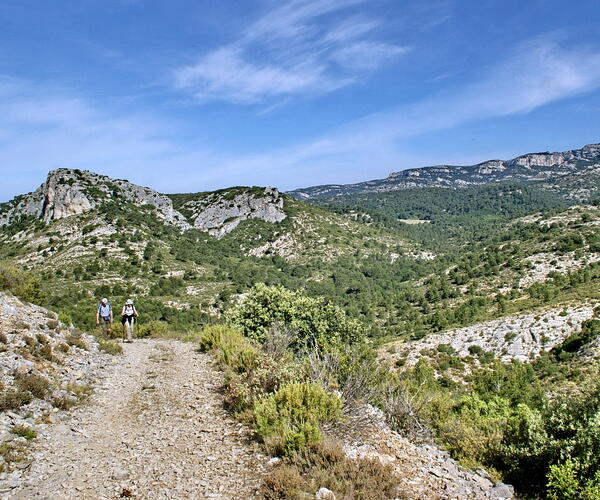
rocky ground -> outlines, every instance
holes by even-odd
[[[6,499],[104,499],[126,497],[153,499],[226,498],[255,498],[267,458],[255,452],[245,428],[230,418],[222,408],[222,398],[218,391],[221,374],[210,366],[210,357],[197,353],[193,344],[164,340],[145,340],[125,345],[125,354],[114,364],[107,368],[105,376],[89,402],[40,432],[34,445],[33,462],[26,470],[17,469],[0,480],[0,489]]]
[[[415,444],[389,428],[380,411],[372,407],[366,407],[364,414],[371,416],[360,427],[360,432],[351,433],[341,436],[346,454],[351,458],[364,459],[377,459],[384,464],[390,464],[402,481],[399,488],[404,498],[424,500],[435,500],[450,499],[454,500],[497,499],[513,499],[514,491],[513,486],[498,482],[494,482],[488,473],[481,469],[474,471],[461,466],[444,451],[430,444]]]
[[[238,423],[223,408],[223,373],[214,367],[211,356],[199,353],[194,344],[171,340],[138,340],[130,344],[122,344],[124,354],[110,355],[101,351],[95,338],[60,323],[54,314],[42,308],[25,303],[9,294],[0,294],[0,401],[7,405],[16,394],[29,394],[29,401],[10,409],[0,408],[0,488],[0,499],[110,499],[119,498],[174,499],[216,498],[227,499],[258,498],[263,474],[279,462],[261,454],[247,427]],[[432,446],[417,446],[390,430],[376,410],[366,408],[372,426],[344,436],[345,449],[350,458],[377,458],[383,463],[392,463],[403,483],[398,488],[415,499],[510,498],[513,490],[504,484],[493,483],[484,471],[474,472],[461,467],[444,452]],[[44,390],[32,398],[41,379]]]
[[[439,345],[448,345],[462,358],[470,355],[469,347],[475,346],[492,353],[504,362],[508,362],[513,359],[524,361],[536,358],[543,352],[559,344],[572,333],[580,329],[583,321],[593,317],[593,305],[583,305],[576,307],[560,308],[512,316],[428,336],[420,340],[388,344],[381,352],[382,357],[394,362],[399,359],[404,359],[407,365],[414,365],[424,354],[427,358],[429,352],[435,353]]]

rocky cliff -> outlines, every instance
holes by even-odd
[[[284,199],[276,188],[237,188],[210,193],[202,193],[195,195],[170,196],[159,193],[149,188],[136,185],[126,180],[118,180],[87,171],[67,169],[56,169],[49,173],[46,181],[34,192],[18,197],[7,203],[0,205],[0,227],[14,223],[24,216],[40,220],[45,223],[71,216],[86,213],[106,203],[130,203],[140,206],[147,205],[155,208],[157,216],[166,223],[177,227],[182,230],[197,229],[208,232],[219,238],[233,230],[243,220],[254,218],[270,222],[279,222],[287,217],[283,211]],[[186,201],[175,209],[173,199]]]
[[[243,221],[249,219],[259,219],[269,222],[279,222],[287,218],[284,209],[284,199],[277,189],[272,187],[262,188],[247,188],[240,187],[208,193],[200,193],[196,195],[185,195],[173,197],[182,213],[186,214],[192,227],[207,232],[215,237],[220,238],[234,229]]]
[[[503,181],[542,181],[548,189],[557,190],[555,183],[561,184],[564,179],[574,175],[580,177],[585,174],[596,175],[600,166],[600,144],[589,144],[580,149],[563,152],[548,152],[527,154],[507,161],[499,160],[492,160],[469,166],[460,166],[442,165],[410,169],[392,173],[387,178],[346,185],[328,185],[316,186],[290,191],[290,195],[302,200],[319,197],[327,197],[351,194],[428,187],[440,187],[457,188]]]

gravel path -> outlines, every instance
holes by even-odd
[[[145,499],[256,498],[266,458],[254,452],[244,427],[232,420],[222,408],[222,397],[218,391],[223,375],[211,367],[210,357],[196,352],[193,344],[163,340],[144,340],[124,345],[125,353],[116,364],[110,367],[89,403],[72,412],[63,421],[50,426],[36,441],[33,463],[17,487],[4,494],[3,498],[20,499],[88,499],[141,498]]]

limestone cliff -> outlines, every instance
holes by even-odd
[[[600,144],[589,144],[580,149],[561,152],[547,152],[526,154],[507,161],[499,160],[490,160],[475,165],[465,166],[440,165],[409,169],[391,173],[387,178],[353,184],[316,186],[294,190],[288,194],[302,200],[313,198],[414,188],[435,187],[457,188],[503,181],[543,181],[551,184],[543,187],[556,191],[555,183],[562,184],[564,179],[574,175],[579,177],[588,174],[595,179],[600,162]],[[590,194],[583,190],[580,195]],[[598,188],[593,180],[594,188]]]
[[[177,227],[182,230],[199,229],[219,238],[236,228],[239,223],[247,219],[261,219],[268,222],[278,222],[286,218],[283,208],[284,199],[276,188],[239,188],[195,195],[182,195],[186,201],[175,208],[173,199],[179,200],[178,195],[170,196],[159,193],[149,188],[136,185],[126,180],[117,180],[91,172],[63,168],[49,172],[47,179],[36,191],[16,198],[10,202],[0,205],[0,227],[12,224],[24,216],[38,219],[46,223],[67,217],[85,213],[107,203],[132,203],[138,205],[148,205],[156,208],[156,215],[166,223]]]

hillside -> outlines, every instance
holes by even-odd
[[[311,492],[318,485],[323,461],[334,457],[356,474],[346,459],[374,457],[402,475],[409,456],[420,464],[410,490],[418,497],[430,487],[431,476],[452,482],[468,497],[513,495],[500,481],[514,483],[518,494],[533,497],[557,478],[574,470],[582,477],[578,492],[593,487],[596,450],[591,422],[598,408],[597,365],[600,336],[600,209],[593,194],[595,145],[575,152],[521,156],[510,164],[534,176],[465,183],[461,188],[426,186],[310,198],[310,204],[268,187],[234,187],[218,191],[164,195],[153,190],[84,171],[56,169],[39,189],[0,206],[0,283],[19,296],[47,306],[65,322],[87,331],[95,330],[94,313],[98,298],[108,296],[117,310],[127,297],[134,297],[142,318],[138,330],[139,337],[188,336],[213,353],[226,374],[224,385],[228,410],[254,429],[266,450],[286,458],[265,481],[271,498],[288,498],[295,487]],[[273,404],[297,404],[296,390],[316,391],[315,422],[292,431],[269,417]],[[434,448],[440,445],[464,467],[489,470],[479,478]],[[321,444],[302,455],[289,455],[289,448],[305,451],[305,440]],[[378,466],[371,472],[384,475],[390,493],[395,480]],[[374,414],[378,423],[368,433],[363,424]],[[530,462],[542,464],[534,477],[527,477]],[[563,462],[566,443],[577,443],[568,450],[574,462]],[[327,480],[335,488],[359,487]],[[270,440],[271,432],[288,444]],[[574,202],[581,195],[593,202]],[[329,419],[339,420],[332,432]]]
[[[577,200],[586,200],[598,191],[598,174],[600,170],[600,144],[589,144],[580,149],[563,152],[549,152],[525,154],[507,161],[499,160],[491,160],[471,166],[459,166],[443,165],[409,169],[392,173],[385,179],[373,180],[354,184],[315,186],[293,190],[289,194],[301,200],[344,195],[433,187],[460,188],[499,182],[539,182],[545,190],[559,192],[569,198]]]
[[[309,288],[316,294],[345,296],[347,288],[337,277],[370,263],[381,261],[392,273],[398,273],[418,262],[426,262],[430,255],[405,238],[370,227],[282,195],[274,188],[233,188],[210,193],[163,195],[152,190],[83,171],[59,169],[50,173],[46,182],[35,191],[3,205],[0,211],[0,256],[43,276],[44,288],[49,291],[48,304],[68,314],[81,326],[92,327],[94,305],[99,297],[107,295],[116,303],[131,295],[137,296],[149,319],[175,322],[180,327],[202,321],[224,309],[231,298],[242,293],[256,282],[280,283],[293,288]],[[161,323],[153,323],[151,328],[159,328]]]

